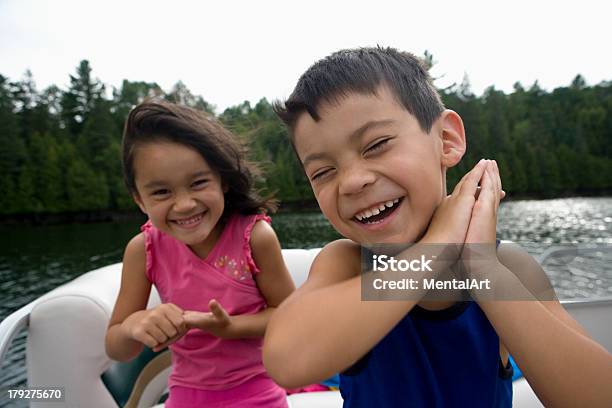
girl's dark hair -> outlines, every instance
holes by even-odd
[[[246,149],[231,132],[226,129],[214,118],[202,111],[157,99],[150,99],[136,106],[129,114],[125,124],[122,143],[122,164],[125,183],[131,195],[137,194],[133,164],[135,153],[139,146],[149,143],[160,142],[170,142],[177,143],[196,150],[204,159],[220,176],[222,182],[228,190],[225,194],[225,215],[237,212],[244,214],[252,214],[264,211],[274,212],[277,208],[276,201],[270,197],[261,197],[254,185],[255,179],[261,175],[257,166],[246,159]]]

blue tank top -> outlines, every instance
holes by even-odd
[[[380,342],[355,364],[340,375],[340,391],[344,400],[344,407],[382,407],[386,408],[401,407],[512,407],[512,368],[510,364],[503,366],[499,354],[499,338],[488,320],[476,302],[466,300],[441,311],[431,311],[415,306]]]

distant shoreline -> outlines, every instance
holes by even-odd
[[[9,225],[51,225],[77,223],[86,223],[113,222],[137,220],[146,221],[146,216],[136,209],[128,211],[91,211],[56,213],[31,213],[6,215],[0,216],[0,225],[4,226]],[[553,197],[529,195],[515,195],[509,194],[503,201],[538,200],[548,200],[570,198],[612,198],[612,191],[604,190],[606,191],[593,191],[583,195],[579,195],[575,193],[569,193],[566,195],[558,195]],[[277,213],[306,212],[314,212],[319,210],[317,202],[312,200],[281,202]]]

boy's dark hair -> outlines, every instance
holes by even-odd
[[[225,205],[224,216],[236,211],[243,214],[251,214],[267,210],[272,212],[276,210],[276,201],[270,197],[262,198],[254,187],[255,177],[260,175],[259,169],[252,163],[246,160],[246,150],[231,132],[226,129],[214,118],[202,111],[157,99],[151,99],[136,106],[129,114],[125,124],[122,143],[122,164],[125,183],[131,194],[137,194],[133,164],[135,152],[141,145],[158,142],[170,142],[177,143],[196,150],[220,177],[223,184],[228,190],[225,194]]]
[[[338,51],[312,65],[300,78],[290,97],[283,103],[275,102],[274,111],[293,133],[296,120],[305,111],[317,122],[320,118],[317,110],[322,102],[334,103],[349,93],[374,94],[381,85],[386,85],[405,109],[416,117],[423,131],[429,132],[433,123],[443,111],[444,107],[423,62],[412,54],[391,48],[376,47],[351,49]]]

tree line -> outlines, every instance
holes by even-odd
[[[38,92],[31,72],[27,71],[21,80],[11,81],[0,74],[0,216],[130,210],[136,209],[123,184],[120,161],[121,130],[129,110],[147,97],[158,97],[204,110],[214,115],[249,146],[253,160],[262,164],[266,175],[259,187],[275,194],[282,203],[312,202],[313,198],[309,185],[288,141],[287,131],[273,113],[271,103],[264,98],[253,105],[247,101],[215,115],[214,106],[199,96],[193,95],[181,81],[165,92],[157,83],[124,81],[119,88],[110,89],[93,75],[89,61],[82,60],[70,78],[70,84],[66,90],[53,85]],[[537,82],[526,89],[518,82],[510,95],[490,87],[480,96],[473,95],[466,76],[463,83],[439,90],[445,105],[461,114],[467,132],[468,150],[460,165],[450,171],[448,177],[449,188],[482,157],[495,158],[499,163],[505,190],[512,196],[554,197],[559,195],[608,193],[612,186],[612,82],[606,81],[594,86],[587,86],[583,77],[577,75],[569,86],[557,88],[550,92],[541,89]]]

